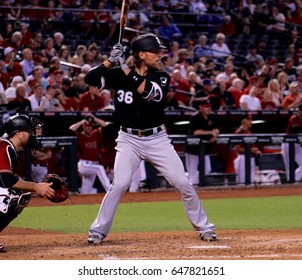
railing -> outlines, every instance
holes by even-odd
[[[252,144],[276,144],[289,143],[289,183],[295,183],[295,143],[302,143],[302,134],[288,134],[280,133],[278,134],[252,134],[248,135],[232,134],[222,134],[217,137],[216,144],[227,144],[231,145],[238,144],[245,144],[245,184],[249,185],[251,182],[250,172],[249,171],[251,167],[251,155],[250,148]],[[197,136],[179,135],[169,135],[171,140],[174,145],[178,144],[183,145],[199,145],[199,177],[200,185],[205,185],[205,164],[204,160],[205,152],[205,144],[210,142],[208,140],[204,140]]]

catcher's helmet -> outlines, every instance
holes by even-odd
[[[27,116],[22,114],[20,115],[15,115],[10,117],[4,124],[4,129],[8,137],[9,137],[13,136],[16,132],[21,131],[28,131],[30,132],[32,128],[31,121],[31,119]]]
[[[18,115],[11,116],[4,124],[4,129],[7,135],[7,137],[9,137],[13,136],[16,132],[21,131],[27,131],[31,134],[35,135],[35,129],[39,127],[43,128],[43,123],[39,120],[35,118],[31,118],[26,115],[22,114],[16,114]]]
[[[154,34],[152,33],[148,33],[146,34],[140,35],[134,39],[133,43],[132,44],[132,49],[133,53],[136,53],[140,51],[148,51],[165,50],[167,49],[165,46],[161,45],[159,38]]]

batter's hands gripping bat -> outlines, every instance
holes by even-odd
[[[122,3],[121,13],[120,22],[120,29],[119,34],[118,43],[121,43],[122,41],[125,28],[127,21],[129,8],[130,4],[130,0],[123,0]]]

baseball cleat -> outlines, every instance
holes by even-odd
[[[98,236],[94,234],[89,234],[88,238],[87,240],[89,245],[97,245],[102,243],[103,241],[103,239]]]
[[[215,232],[214,232],[210,231],[212,232],[208,232],[204,233],[201,237],[201,240],[208,242],[215,241],[217,240],[217,234],[216,236]]]
[[[6,253],[7,252],[3,244],[4,243],[0,243],[0,253]]]

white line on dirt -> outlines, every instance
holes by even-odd
[[[203,245],[199,246],[187,246],[187,248],[196,249],[226,249],[231,248],[230,246],[222,245]]]

